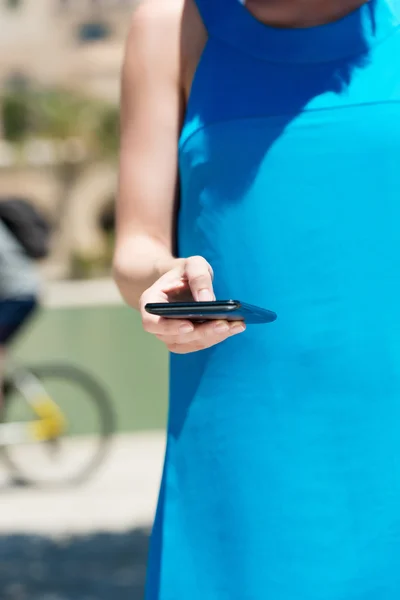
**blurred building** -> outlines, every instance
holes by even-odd
[[[33,81],[48,85],[60,84],[69,86],[114,101],[118,100],[119,86],[118,81],[125,37],[134,0],[1,0],[0,7],[0,85],[21,85],[25,82]]]
[[[32,88],[54,88],[71,90],[86,97],[116,105],[119,101],[120,75],[125,40],[135,0],[0,0],[0,90],[22,90]],[[82,160],[82,168],[75,169],[63,210],[63,231],[55,251],[55,259],[61,263],[71,259],[71,252],[95,256],[101,252],[103,240],[98,229],[105,212],[112,206],[116,182],[115,161],[87,161],[77,139],[68,140],[65,149],[74,153],[72,162]],[[25,143],[21,162],[21,150],[1,139],[2,126],[0,122],[0,196],[16,194],[28,197],[50,211],[59,211],[65,183],[62,170],[58,168],[59,155],[50,141],[30,139]],[[60,273],[68,270],[68,264],[60,264]]]

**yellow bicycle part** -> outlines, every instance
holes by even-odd
[[[30,431],[30,435],[37,441],[46,441],[57,438],[65,432],[67,425],[67,420],[58,406],[49,396],[42,396],[30,403],[33,410],[39,418],[38,420],[31,422],[28,426]]]

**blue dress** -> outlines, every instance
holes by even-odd
[[[372,0],[339,22],[308,29],[275,29],[262,24],[237,0],[196,0],[210,37],[196,74],[179,145],[181,203],[178,224],[179,255],[202,255],[214,266],[216,297],[240,299],[278,312],[276,324],[254,327],[210,350],[171,358],[171,390],[166,459],[149,560],[147,600],[400,600],[400,1]]]

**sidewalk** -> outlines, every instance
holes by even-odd
[[[93,479],[81,487],[48,491],[29,489],[15,489],[7,487],[7,472],[0,466],[1,497],[0,526],[0,599],[6,600],[142,600],[147,556],[148,538],[156,504],[164,450],[164,433],[154,433],[116,436],[109,459]],[[80,441],[73,444],[77,452],[86,442]]]
[[[82,486],[52,490],[7,488],[7,474],[0,462],[0,533],[44,533],[52,536],[102,531],[122,531],[131,527],[149,525],[152,521],[156,503],[164,450],[164,434],[156,432],[116,436],[111,446],[110,455],[94,477]],[[73,441],[72,451],[77,451],[86,441]]]

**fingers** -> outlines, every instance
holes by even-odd
[[[144,313],[142,317],[143,326],[146,331],[159,337],[161,336],[166,337],[177,337],[190,334],[194,332],[194,325],[189,321],[177,319],[168,319]]]
[[[175,294],[180,298],[186,291],[196,300],[215,300],[212,283],[213,270],[204,258],[195,256],[183,261],[174,269],[167,273],[154,283],[141,297],[140,305],[143,327],[149,333],[170,337],[192,332],[194,328],[190,322],[184,320],[166,319],[147,313],[144,306],[148,303],[159,303],[168,302]],[[189,293],[188,286],[191,288]]]
[[[220,343],[233,336],[241,333],[245,330],[245,326],[243,322],[235,322],[229,323],[225,321],[219,321],[200,325],[195,325],[193,331],[185,333],[182,330],[178,335],[160,334],[156,334],[158,338],[165,343],[171,352],[183,354],[205,349]]]
[[[178,266],[163,276],[150,288],[143,294],[140,304],[143,326],[145,330],[164,342],[171,352],[182,354],[189,353],[205,349],[220,343],[232,336],[242,333],[246,328],[243,322],[214,321],[202,324],[194,324],[189,321],[180,319],[168,319],[147,313],[144,306],[148,303],[168,302],[174,295],[181,296],[189,290],[195,301],[215,301],[213,286],[213,272],[211,266],[203,257],[195,256],[182,261]]]
[[[158,292],[164,294],[176,291],[178,293],[188,286],[195,301],[211,301],[215,300],[212,281],[213,279],[213,270],[209,263],[201,256],[194,256],[180,262],[178,266],[161,277],[150,289],[154,292]]]
[[[156,334],[164,333],[168,335],[179,335],[180,331],[193,331],[193,325],[188,321],[176,319],[167,319],[148,313],[145,308],[147,303],[163,303],[167,301],[167,298],[163,290],[161,283],[162,277],[150,288],[144,292],[140,300],[140,312],[141,314],[143,327],[147,333]],[[185,330],[180,330],[182,326]]]
[[[207,261],[202,257],[196,256],[187,259],[184,268],[184,274],[187,279],[188,283],[194,299],[197,301],[211,301],[215,300],[212,281],[213,279],[213,272],[211,267]]]
[[[150,289],[149,298],[147,293],[143,294],[140,303],[140,309],[143,327],[146,332],[156,335],[177,336],[193,332],[194,328],[193,324],[190,321],[178,319],[171,319],[163,318],[159,316],[150,314],[146,311],[145,307],[148,302],[152,302],[156,303],[165,301],[162,295],[159,296]]]

